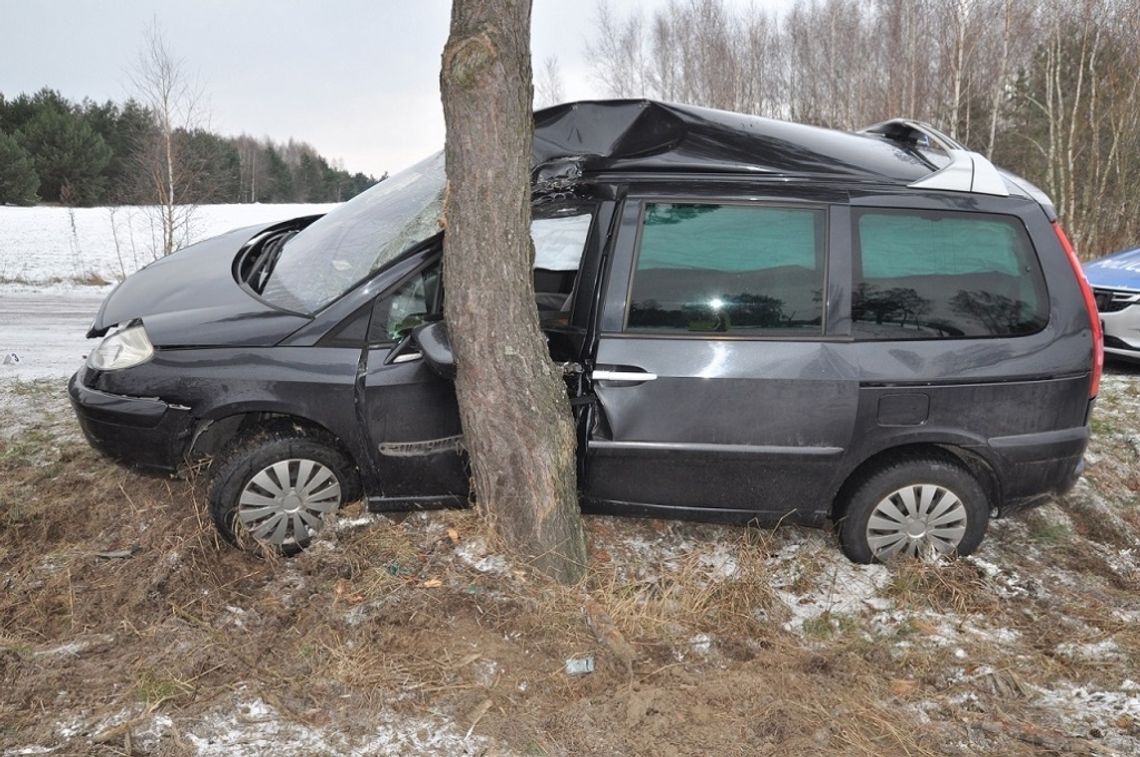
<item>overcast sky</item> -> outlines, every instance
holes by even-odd
[[[213,129],[224,134],[247,133],[281,140],[292,137],[309,142],[328,158],[342,160],[346,169],[374,174],[399,170],[442,145],[444,132],[438,85],[440,55],[448,33],[450,0],[125,0],[0,0],[0,92],[8,97],[50,86],[70,99],[122,100],[131,94],[129,74],[151,20],[156,18],[172,51],[183,60],[206,94]],[[593,80],[584,49],[594,28],[597,0],[534,0],[532,36],[535,71],[547,56],[558,56],[566,100],[605,96]],[[640,6],[647,13],[666,4],[668,0],[621,0],[610,5],[621,14]],[[728,0],[729,4],[785,9],[793,0]]]

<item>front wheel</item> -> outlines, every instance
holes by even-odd
[[[232,544],[243,546],[247,538],[286,554],[294,554],[304,549],[325,525],[325,517],[355,495],[355,471],[345,456],[335,449],[311,438],[286,434],[272,434],[255,438],[230,450],[214,478],[209,494],[209,509],[215,525],[223,537]]]
[[[973,475],[959,465],[937,457],[904,460],[887,466],[870,476],[857,487],[851,496],[839,526],[839,535],[844,553],[853,561],[859,563],[884,562],[898,555],[922,557],[932,554],[966,556],[977,549],[987,529],[990,507],[986,494]]]

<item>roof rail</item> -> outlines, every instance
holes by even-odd
[[[931,126],[922,122],[905,119],[893,119],[864,129],[858,133],[877,135],[893,141],[917,147],[933,147],[946,153],[950,159],[950,163],[926,177],[908,185],[913,188],[932,189],[1008,196],[1009,192],[1004,179],[990,161],[980,154],[967,149],[960,143]]]
[[[901,142],[922,147],[934,147],[947,152],[951,150],[966,150],[965,146],[928,124],[910,119],[897,118],[876,124],[861,130],[857,133],[880,135],[892,141]]]

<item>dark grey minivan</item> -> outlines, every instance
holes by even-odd
[[[1069,489],[1080,475],[1103,351],[1095,304],[1048,197],[926,125],[896,119],[853,134],[714,110],[641,101],[566,104],[535,113],[534,174],[535,297],[554,360],[564,363],[578,423],[582,509],[610,514],[836,525],[845,554],[860,562],[929,552],[969,554],[982,540],[988,521]],[[211,511],[221,532],[233,541],[241,532],[290,552],[304,546],[340,504],[363,496],[374,511],[464,505],[470,498],[461,431],[442,331],[439,214],[444,183],[442,156],[436,154],[324,215],[236,231],[187,248],[129,277],[104,302],[88,337],[106,336],[70,383],[70,396],[89,441],[107,454],[132,466],[173,473],[186,461],[212,457]]]

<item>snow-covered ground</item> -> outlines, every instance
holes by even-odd
[[[65,377],[77,369],[92,345],[84,336],[102,301],[116,282],[154,259],[154,216],[147,208],[133,207],[106,208],[0,207],[0,324],[0,381]],[[325,212],[334,204],[247,204],[200,206],[193,219],[193,241],[205,239],[236,228]]]
[[[96,342],[87,340],[85,335],[109,287],[67,287],[60,285],[46,291],[37,291],[31,288],[0,285],[0,320],[5,326],[0,332],[0,380],[13,379],[25,381],[66,376],[78,369],[87,353]]]
[[[0,281],[42,285],[72,281],[101,279],[113,283],[155,259],[154,251],[160,247],[161,231],[153,208],[134,206],[83,208],[45,207],[0,207]],[[199,241],[240,227],[326,212],[336,204],[233,204],[199,206],[193,213],[190,225],[190,241]]]

